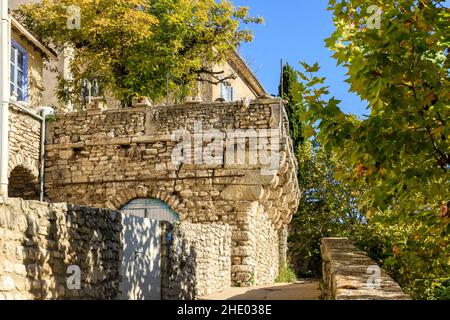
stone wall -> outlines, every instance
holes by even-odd
[[[233,234],[233,265],[231,269],[233,278],[236,285],[241,286],[248,286],[270,284],[274,282],[278,274],[280,252],[278,231],[271,222],[263,207],[257,202],[253,202],[249,211],[238,215],[237,219],[238,227]]]
[[[21,110],[12,104],[10,105],[9,152],[8,173],[10,180],[10,188],[9,192],[11,197],[21,197],[27,199],[34,200],[38,199],[38,185],[40,157],[40,141],[41,121],[32,117]]]
[[[250,285],[257,264],[264,262],[253,249],[257,240],[274,242],[260,245],[278,248],[277,232],[288,225],[297,209],[300,193],[296,179],[297,166],[290,139],[287,133],[284,108],[279,100],[269,99],[260,99],[248,104],[243,102],[164,106],[110,110],[102,110],[102,104],[91,105],[86,111],[69,114],[58,114],[55,121],[48,125],[46,147],[46,194],[52,201],[74,203],[101,208],[120,209],[131,200],[138,198],[155,198],[164,201],[179,214],[181,222],[200,223],[218,223],[232,226],[232,259],[234,284]],[[200,160],[175,164],[171,155],[179,144],[179,138],[174,139],[173,133],[182,130],[192,137],[192,144],[185,148],[195,155],[212,144],[202,135],[213,130],[221,136],[227,136],[229,132],[253,132],[258,129],[275,131],[276,137],[267,138],[267,147],[279,146],[278,170],[263,173],[265,166],[260,163],[254,163],[250,151],[260,153],[265,151],[256,148],[247,140],[243,146],[236,140],[232,140],[231,146],[236,150],[240,147],[244,148],[245,162],[232,164],[225,162],[207,163],[200,152]],[[265,226],[261,229],[252,226],[260,222],[253,222],[255,208],[259,208],[258,215],[264,213]],[[268,274],[272,279],[275,266],[266,266],[257,270],[259,275]],[[222,150],[226,156],[228,142],[215,149],[217,154]],[[193,130],[198,125],[201,120],[201,130]],[[265,233],[270,229],[270,237]],[[275,257],[270,263],[278,261]]]
[[[287,254],[288,250],[288,238],[289,234],[287,225],[284,228],[280,229],[279,234],[279,261],[279,265],[282,266],[286,266],[288,262]]]
[[[173,239],[169,251],[169,269],[168,290],[163,290],[163,297],[167,299],[186,299],[191,300],[204,295],[219,292],[231,285],[231,274],[230,270],[231,262],[231,229],[228,225],[210,224],[194,224],[183,222],[174,224],[173,233]]]
[[[253,249],[255,253],[256,259],[255,267],[253,272],[254,276],[253,280],[255,285],[264,285],[273,283],[278,275],[280,252],[278,231],[269,220],[268,216],[263,207],[259,207],[256,212],[255,216],[253,217],[250,230],[251,230],[253,237]]]
[[[63,204],[52,204],[9,198],[0,198],[0,299],[111,299],[117,297],[120,279],[119,271],[121,251],[121,217],[119,212],[109,210],[88,208]],[[71,284],[77,284],[68,279],[72,274],[67,272],[69,266],[79,266],[81,273],[80,286],[79,290],[68,287],[67,280]]]
[[[323,282],[326,298],[333,300],[402,300],[411,298],[403,292],[399,285],[364,252],[356,248],[351,241],[346,238],[323,238],[321,246],[321,251],[323,262]]]

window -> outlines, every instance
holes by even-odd
[[[234,100],[235,92],[234,88],[223,83],[221,83],[221,98],[222,98],[226,101],[232,101]]]
[[[28,53],[20,46],[14,41],[12,41],[11,46],[11,60],[10,87],[11,95],[16,97],[16,101],[28,101]]]

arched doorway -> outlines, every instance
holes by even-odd
[[[26,200],[39,200],[39,195],[37,183],[37,178],[27,169],[20,165],[17,166],[11,171],[8,184],[8,193],[9,197],[16,198],[22,198]]]
[[[120,210],[124,213],[144,218],[148,218],[152,220],[165,221],[173,223],[179,220],[178,214],[168,206],[165,202],[158,199],[141,198],[130,201]]]
[[[130,201],[119,210],[123,213],[122,224],[123,222],[123,242],[122,279],[121,288],[122,294],[121,298],[125,300],[161,300],[162,282],[167,273],[164,267],[167,265],[167,251],[167,243],[166,224],[171,224],[179,220],[179,215],[164,202],[157,199],[145,198],[141,198]]]

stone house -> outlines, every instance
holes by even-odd
[[[195,95],[184,98],[186,103],[213,102],[218,100],[227,102],[240,101],[247,99],[252,100],[267,93],[253,72],[242,58],[236,51],[231,51],[228,59],[220,65],[215,65],[210,69],[214,72],[223,72],[222,77],[231,77],[226,82],[218,84],[207,82],[198,82]],[[70,72],[68,68],[70,61],[71,51],[68,49],[59,54],[58,60],[50,62],[44,73],[46,80],[46,87],[44,91],[44,105],[52,106],[59,110],[64,110],[71,111],[72,107],[66,105],[62,105],[56,98],[56,91],[58,74],[66,78],[70,78]],[[107,107],[112,109],[120,107],[120,102],[106,94],[100,93],[100,98],[96,85],[102,86],[94,81],[88,81],[86,91],[87,95],[86,101],[96,100],[103,98],[107,103]],[[176,93],[175,91],[155,104],[174,104]],[[216,82],[215,78],[210,80]],[[57,72],[51,71],[49,70],[57,70]]]
[[[33,108],[44,105],[43,94],[45,90],[44,81],[44,70],[45,60],[56,60],[56,54],[52,50],[41,43],[22,25],[15,19],[11,16],[11,52],[10,54],[11,66],[10,87],[12,99],[22,105]]]
[[[10,103],[9,131],[8,184],[9,197],[23,200],[0,198],[0,260],[18,267],[19,274],[0,264],[0,296],[7,293],[19,298],[27,298],[176,299],[192,299],[201,295],[219,291],[231,285],[248,286],[273,283],[282,264],[286,262],[287,228],[298,205],[300,194],[297,182],[297,165],[289,135],[288,123],[282,100],[268,97],[254,74],[237,54],[233,53],[225,66],[216,66],[239,75],[227,88],[216,86],[202,87],[203,102],[195,101],[180,105],[142,105],[127,109],[113,108],[97,101],[90,103],[85,111],[57,113],[46,121],[38,112],[39,106],[51,104],[44,93],[53,83],[41,80],[45,77],[44,57],[56,58],[53,52],[41,44],[16,21],[12,19],[12,50],[16,53],[10,65],[15,74],[27,69],[27,87],[15,79],[10,85],[17,98]],[[82,288],[71,289],[65,285],[65,267],[79,264],[82,275]],[[52,253],[49,259],[27,253],[43,251]],[[26,256],[14,254],[16,245],[25,250]],[[34,273],[35,268],[48,271]],[[24,283],[19,287],[10,283]],[[72,203],[76,206],[54,203]]]
[[[248,99],[252,100],[267,93],[253,72],[239,54],[235,51],[230,52],[228,60],[223,65],[217,65],[212,68],[212,71],[223,71],[225,76],[233,75],[237,78],[228,81],[229,85],[222,84],[216,85],[209,83],[205,83],[201,84],[200,101],[206,102],[209,101],[215,101],[219,99],[222,99],[228,102]]]
[[[46,61],[56,60],[56,55],[52,50],[41,43],[22,25],[11,16],[11,28],[10,73],[9,84],[11,96],[9,114],[10,122],[9,139],[10,143],[9,150],[8,176],[12,182],[9,186],[9,192],[11,196],[20,196],[30,199],[39,199],[38,181],[41,158],[40,152],[42,120],[38,113],[41,109],[44,101],[43,95],[45,90],[44,71]]]

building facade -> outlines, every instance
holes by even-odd
[[[95,256],[98,248],[90,247],[89,237],[95,238],[95,246],[101,246],[104,235],[121,234],[111,238],[106,249],[80,267],[89,274],[89,290],[79,295],[94,298],[176,298],[191,299],[232,285],[249,286],[274,283],[280,266],[286,262],[287,227],[298,206],[300,192],[297,182],[297,165],[290,138],[286,114],[281,100],[268,97],[256,77],[237,54],[233,52],[227,64],[215,68],[235,73],[237,77],[225,86],[221,84],[202,87],[202,100],[179,105],[143,105],[120,109],[95,99],[82,111],[57,113],[46,120],[38,113],[42,106],[50,103],[45,92],[51,92],[52,82],[45,80],[46,61],[60,61],[52,50],[44,46],[12,18],[10,90],[13,96],[9,104],[9,123],[8,192],[10,197],[22,198],[21,202],[2,201],[0,211],[0,246],[12,246],[9,238],[3,238],[9,225],[19,234],[32,219],[16,226],[8,218],[20,207],[25,216],[38,214],[32,208],[40,208],[42,217],[37,228],[46,231],[22,234],[24,243],[32,243],[30,237],[40,237],[27,250],[50,247],[48,225],[65,226],[51,241],[58,241],[58,237],[74,246],[50,248],[56,252],[49,266],[58,268],[57,274],[62,276],[65,262],[80,261],[76,253]],[[54,222],[52,203],[70,203],[83,206],[76,210],[76,220],[70,220],[74,210],[59,206],[58,223]],[[61,289],[59,275],[49,297],[77,297]],[[86,212],[90,216],[104,213],[107,208],[108,224],[100,218],[93,218],[92,224],[83,218]],[[104,276],[112,281],[110,286],[99,284],[101,293],[92,292],[98,279]],[[103,258],[111,267],[105,276],[96,264]],[[0,280],[11,284],[9,271],[1,270]],[[144,292],[140,290],[150,284],[156,291]],[[48,206],[31,201],[41,198],[47,201]],[[11,287],[0,284],[0,293]],[[36,298],[45,298],[47,293],[32,295]],[[36,280],[48,279],[42,273]],[[28,275],[26,270],[17,281]],[[47,263],[38,259],[34,264]],[[109,258],[112,249],[115,259]]]
[[[50,49],[42,44],[15,19],[11,17],[11,40],[10,63],[11,70],[10,77],[10,91],[12,101],[16,102],[31,109],[35,109],[40,106],[44,106],[44,93],[45,89],[44,80],[45,61],[56,60],[56,54]]]

